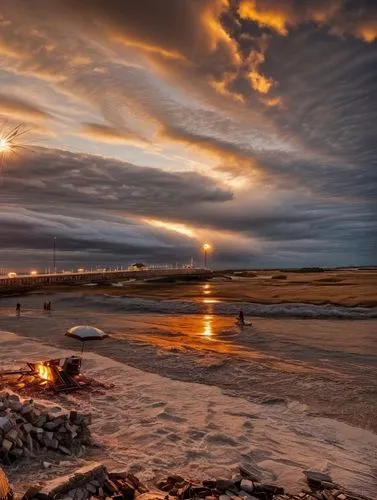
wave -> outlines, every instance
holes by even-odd
[[[63,297],[58,301],[69,302],[71,306],[86,307],[109,310],[117,312],[176,314],[203,314],[226,315],[237,315],[241,307],[247,316],[271,317],[284,317],[318,319],[334,318],[343,319],[370,319],[377,318],[377,307],[350,307],[330,304],[318,305],[303,303],[287,303],[275,304],[215,302],[207,303],[196,301],[166,300],[159,300],[107,295],[81,295],[83,296]]]

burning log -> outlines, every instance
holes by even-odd
[[[83,415],[76,412],[52,414],[44,407],[37,405],[31,400],[22,402],[17,395],[4,392],[0,392],[0,463],[8,464],[24,457],[31,457],[47,448],[65,455],[69,455],[80,452],[83,446],[91,444],[91,440],[89,427],[91,420],[90,415]]]
[[[5,474],[0,467],[0,500],[13,500],[14,495],[9,483],[9,482]]]
[[[38,362],[28,362],[27,367],[16,370],[9,370],[0,372],[0,378],[7,381],[8,385],[12,385],[21,390],[26,387],[37,386],[43,389],[51,389],[55,391],[63,391],[79,389],[86,383],[80,378],[81,364],[81,358],[73,356],[72,357],[63,359],[55,359]]]

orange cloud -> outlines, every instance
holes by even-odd
[[[266,106],[271,107],[276,107],[283,108],[284,106],[282,99],[280,97],[276,96],[277,97],[266,98],[262,99],[262,101]]]
[[[330,33],[340,36],[347,34],[357,37],[370,44],[377,39],[377,20],[370,17],[368,10],[361,7],[353,10],[346,7],[344,0],[308,0],[299,5],[293,0],[241,0],[238,10],[240,18],[252,21],[262,27],[266,27],[283,36],[288,35],[289,29],[302,23],[309,22],[313,22],[319,25],[323,25],[329,28]]]
[[[209,85],[219,94],[225,97],[230,98],[238,102],[242,103],[246,102],[244,97],[241,93],[234,92],[229,88],[234,82],[237,77],[237,73],[224,73],[222,80],[215,80],[213,79],[209,81]]]
[[[108,126],[100,124],[94,123],[85,123],[78,134],[84,137],[97,140],[107,143],[123,144],[126,143],[134,145],[139,147],[143,146],[144,147],[149,144],[147,140],[141,137],[137,134],[131,131],[125,130],[119,130],[115,128]]]
[[[265,61],[265,53],[268,47],[269,37],[263,34],[257,41],[259,46],[259,50],[252,50],[246,62],[246,64],[249,69],[247,73],[247,77],[253,89],[258,92],[262,94],[267,94],[276,83],[273,79],[266,76],[260,71],[260,67]]]
[[[274,84],[274,81],[270,78],[267,77],[260,73],[258,73],[255,69],[248,74],[248,77],[254,90],[263,94],[264,94],[268,93],[271,88]]]
[[[239,6],[239,10],[238,11],[241,18],[251,20],[262,26],[268,27],[283,35],[287,35],[288,31],[287,27],[289,23],[289,20],[286,13],[282,10],[270,8],[262,3],[264,2],[259,2],[257,6],[257,0],[242,0]]]
[[[110,37],[115,41],[120,42],[127,47],[134,48],[142,51],[148,53],[162,56],[168,59],[186,60],[182,53],[172,50],[168,50],[162,47],[150,45],[141,41],[131,39],[127,37],[123,36],[117,36],[119,35]]]
[[[239,52],[237,43],[235,41],[227,32],[220,21],[221,14],[230,8],[230,0],[212,0],[202,12],[201,17],[201,21],[203,29],[206,33],[208,38],[210,51],[216,50],[220,44],[224,45],[228,50],[231,60],[234,65],[238,66],[243,62]]]
[[[18,118],[22,120],[44,120],[52,117],[51,115],[34,105],[22,99],[12,96],[6,96],[0,94],[0,114],[8,116],[12,118]]]

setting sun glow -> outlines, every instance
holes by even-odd
[[[9,147],[9,143],[8,142],[5,138],[1,137],[0,138],[0,153],[4,153],[4,152],[8,151]]]
[[[145,219],[145,222],[155,227],[160,228],[179,233],[190,238],[195,238],[196,236],[195,231],[191,228],[184,224],[178,223],[173,223],[159,220],[151,219]]]

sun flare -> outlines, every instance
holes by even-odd
[[[6,138],[2,137],[0,137],[0,153],[4,153],[8,151],[9,149],[9,143]]]

